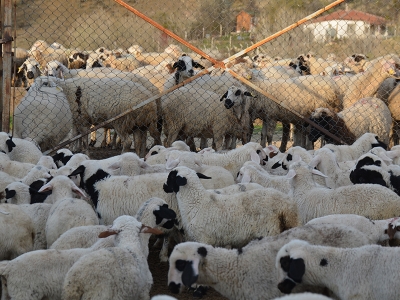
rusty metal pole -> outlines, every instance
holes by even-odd
[[[1,42],[3,45],[3,76],[2,89],[3,93],[2,98],[2,126],[1,130],[8,133],[10,130],[10,110],[11,88],[12,64],[12,40],[13,42],[12,33],[12,0],[3,0],[3,20],[2,33],[3,33]]]

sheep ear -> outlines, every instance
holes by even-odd
[[[199,178],[202,179],[212,179],[212,178],[205,175],[201,173],[196,173]]]
[[[150,167],[149,164],[148,164],[143,160],[139,160],[139,165],[142,169],[146,169]]]
[[[156,228],[153,228],[142,224],[142,226],[140,232],[143,233],[149,233],[157,235],[161,235],[164,234],[162,231]]]
[[[314,168],[320,163],[321,159],[322,158],[318,155],[316,156],[309,162],[309,166],[312,168]]]
[[[179,158],[173,159],[168,158],[167,162],[166,163],[166,169],[169,170],[174,168],[178,166],[180,161]]]
[[[323,177],[325,178],[329,177],[327,176],[321,172],[315,169],[312,169],[312,174],[318,175]]]
[[[193,61],[192,64],[193,67],[196,68],[204,69],[206,68],[197,62]]]
[[[119,162],[116,162],[110,165],[108,168],[110,171],[115,171],[121,168],[121,161],[117,161]]]
[[[85,167],[86,166],[80,165],[76,170],[72,172],[69,176],[74,176],[79,175],[84,173]]]
[[[224,95],[220,98],[220,101],[224,101],[222,100],[226,99],[227,95],[228,95],[228,91],[226,91]]]
[[[41,193],[53,190],[53,186],[51,182],[50,182],[46,184],[41,187],[38,191],[40,193]]]
[[[98,237],[101,238],[105,238],[109,236],[118,234],[120,231],[121,230],[117,230],[109,228],[105,231],[101,232]]]
[[[8,152],[11,152],[12,151],[14,147],[16,147],[15,143],[12,141],[12,137],[8,137],[10,138],[6,141],[6,145],[8,146]]]
[[[252,95],[250,92],[246,91],[244,93],[245,96],[254,97],[252,98],[257,98],[257,95]]]
[[[397,157],[398,156],[395,151],[387,151],[386,154],[387,157],[391,159],[393,159]]]
[[[286,178],[291,179],[295,177],[296,175],[296,174],[295,170],[291,169],[290,169],[286,175]]]
[[[72,191],[79,195],[80,195],[84,198],[86,198],[87,197],[85,193],[74,184],[73,183],[72,190]]]
[[[198,267],[200,259],[196,258],[194,260],[190,261],[186,261],[186,264],[182,273],[181,279],[182,277],[182,282],[186,287],[190,287],[197,281],[198,277]]]
[[[250,175],[247,173],[249,172],[245,172],[243,175],[241,182],[242,183],[250,183],[251,181]]]
[[[260,164],[260,158],[256,151],[251,151],[250,155],[251,157],[251,161],[256,162],[254,163]]]

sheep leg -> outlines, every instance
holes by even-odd
[[[287,144],[289,140],[290,136],[290,123],[282,123],[282,137],[281,144],[279,148],[280,152],[285,152],[287,148]]]
[[[97,135],[96,131],[92,131],[90,134],[90,141],[89,146],[94,147],[96,143],[96,133]],[[93,125],[92,124],[90,128],[92,128],[95,126]]]
[[[177,129],[175,132],[171,132],[168,134],[167,141],[165,147],[171,147],[171,145],[175,140],[176,142],[179,132]]]
[[[142,132],[141,128],[136,128],[133,135],[134,137],[134,145],[135,153],[140,157],[144,157],[145,150],[144,152],[143,150],[143,143],[145,147],[145,139],[143,135],[143,130]],[[123,147],[123,152],[126,152],[130,150],[124,151],[124,149]]]
[[[110,129],[104,128],[103,127],[104,131],[104,136],[102,142],[100,146],[101,148],[105,148],[110,144],[111,136]]]
[[[264,147],[267,145],[273,144],[272,143],[273,139],[273,135],[275,131],[277,121],[272,119],[268,119],[270,118],[266,119],[261,120],[263,121],[261,135],[261,140],[260,144]]]

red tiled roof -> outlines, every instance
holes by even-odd
[[[363,21],[370,24],[379,25],[386,24],[387,22],[385,18],[374,15],[360,11],[354,10],[340,10],[330,14],[311,20],[311,23],[315,23],[319,22],[335,20],[344,20]]]

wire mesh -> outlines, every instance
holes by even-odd
[[[340,1],[332,8],[303,22],[298,21],[328,5],[333,1],[210,0],[158,1],[131,0],[123,2],[144,15],[145,20],[112,0],[61,1],[57,0],[18,1],[14,3],[14,74],[11,84],[15,89],[12,101],[12,132],[15,136],[32,139],[45,151],[51,151],[62,145],[77,151],[106,147],[135,152],[143,157],[154,144],[169,146],[177,139],[185,140],[194,151],[213,146],[217,150],[231,149],[249,141],[278,146],[282,152],[292,146],[302,146],[308,149],[318,148],[325,143],[351,143],[364,132],[373,132],[390,145],[398,145],[400,131],[399,96],[399,40],[397,28],[400,7],[391,1]],[[289,31],[274,35],[292,24]],[[271,40],[262,44],[257,43],[272,36]],[[169,31],[179,39],[174,40]]]

